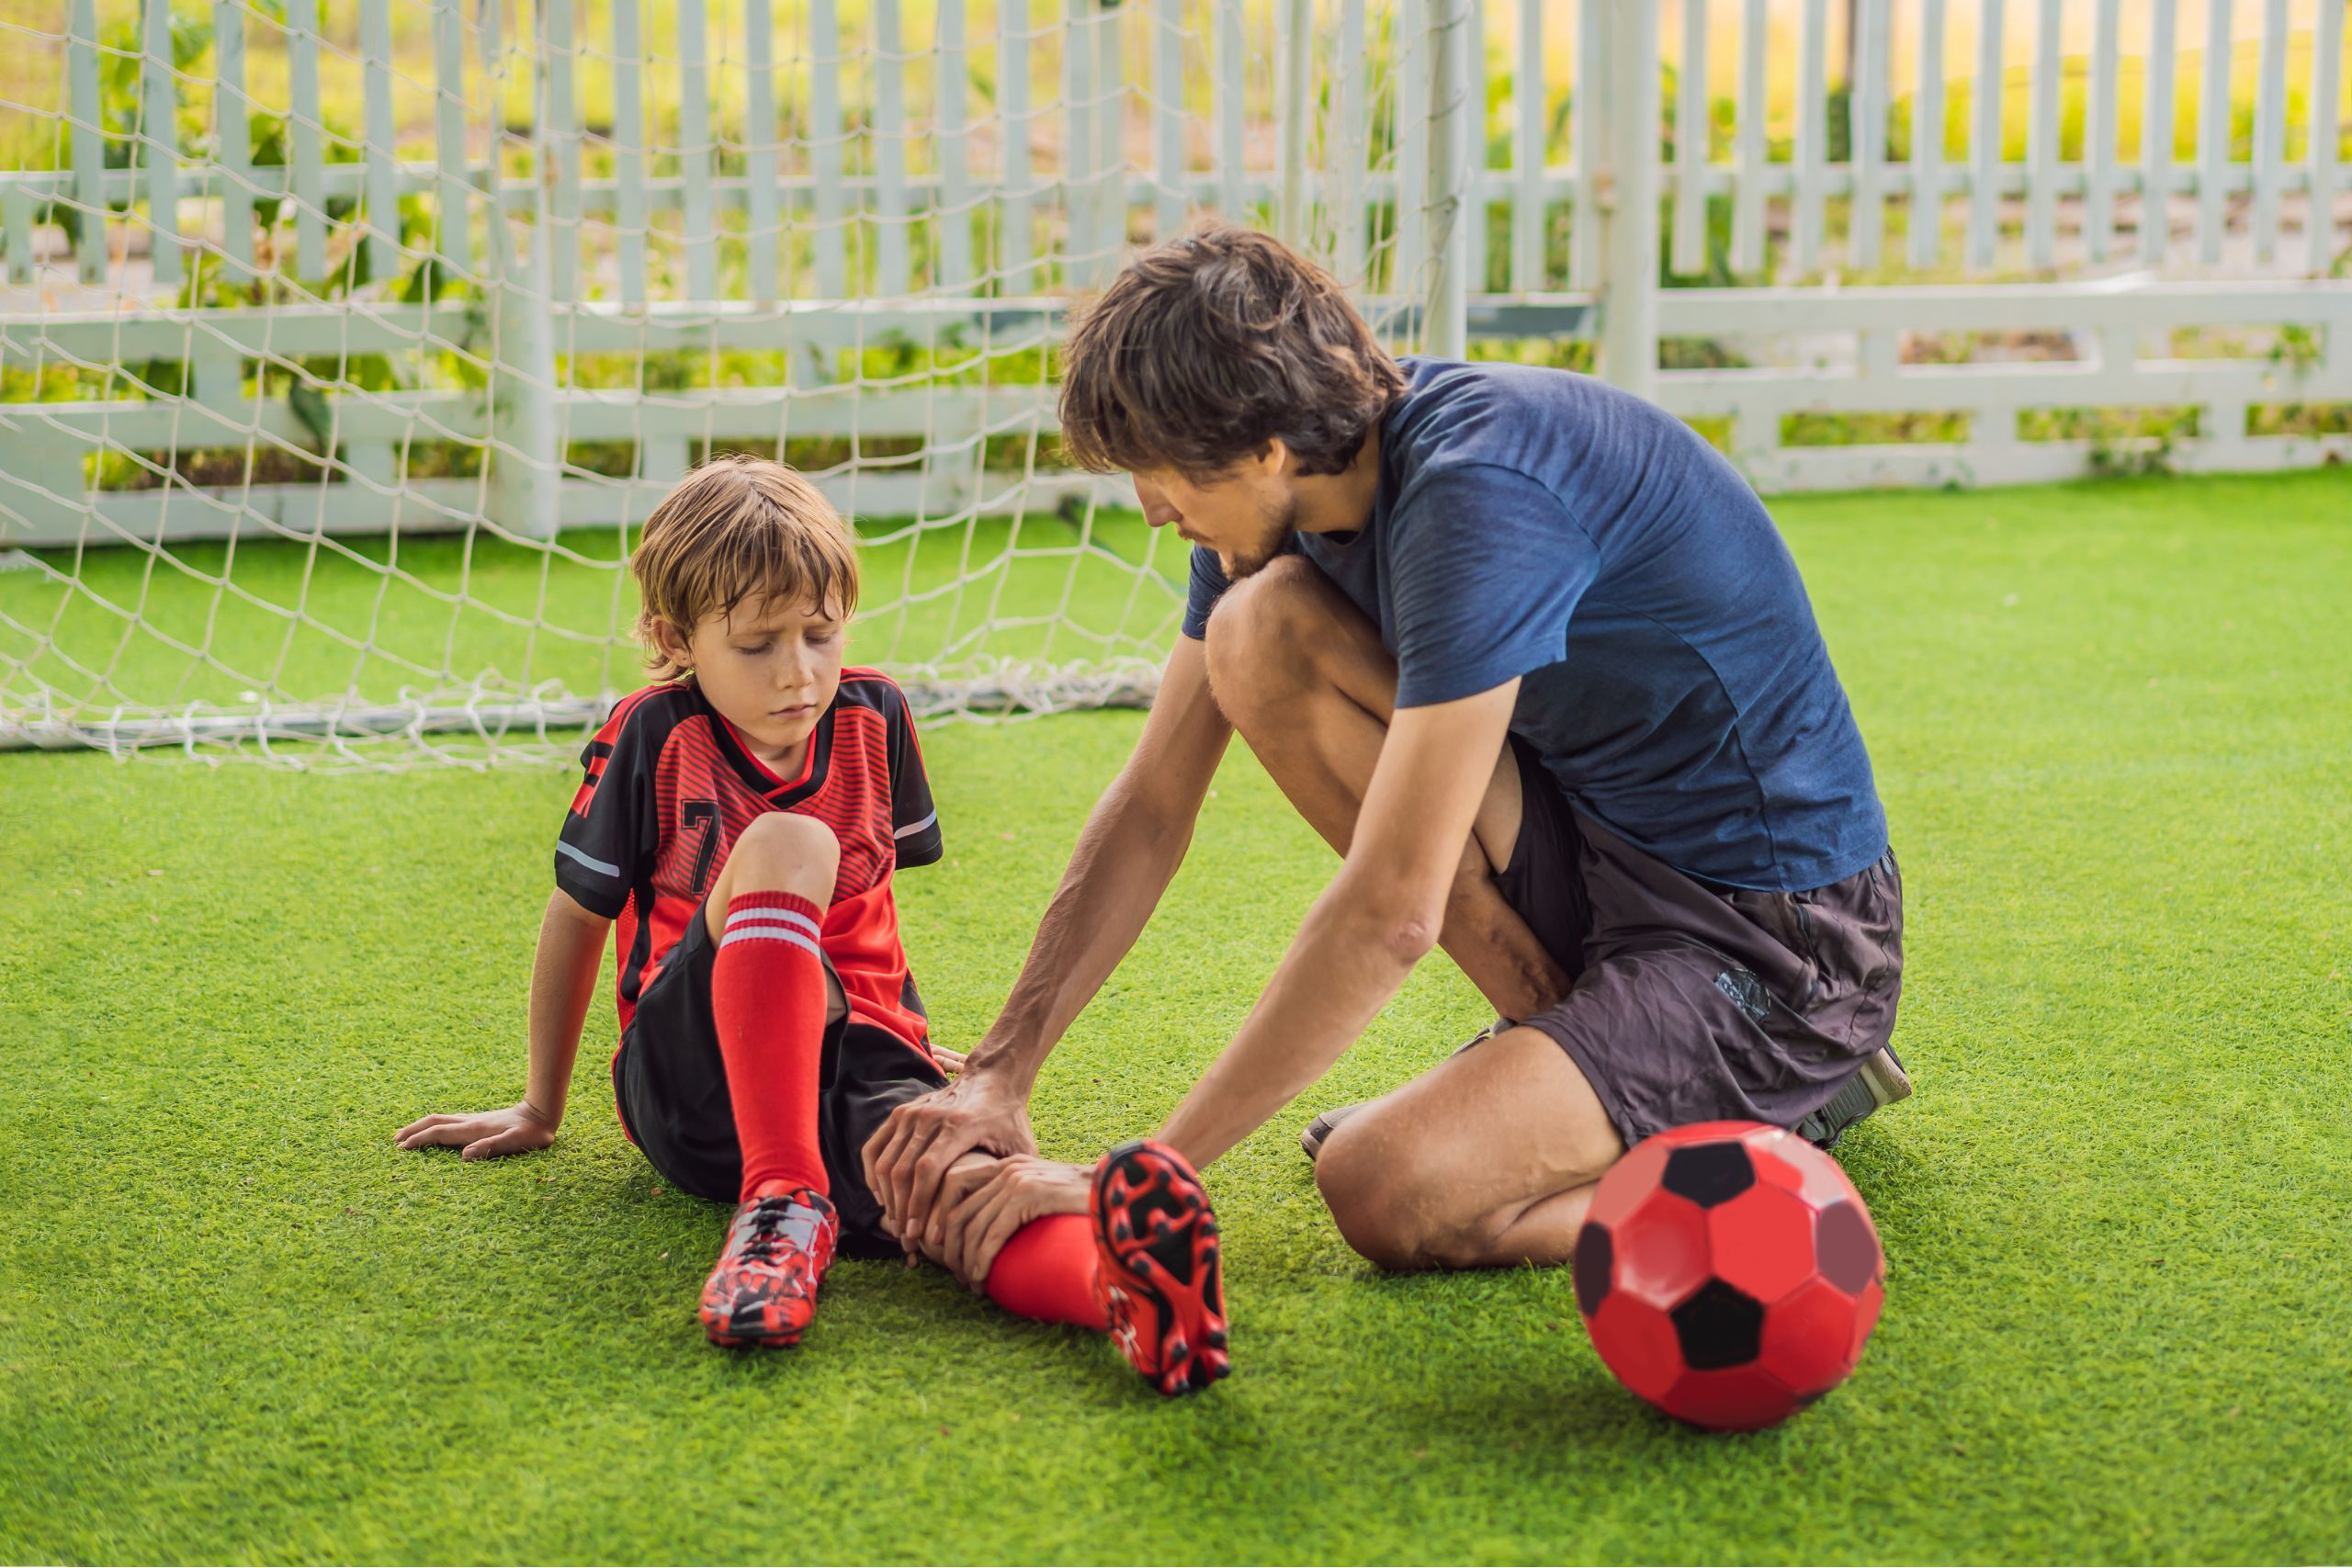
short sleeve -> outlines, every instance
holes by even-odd
[[[888,755],[892,822],[897,863],[902,867],[936,863],[944,855],[944,840],[910,715],[902,696],[892,705]]]
[[[1481,694],[1565,658],[1568,618],[1599,571],[1599,555],[1589,535],[1550,489],[1514,469],[1483,463],[1438,466],[1415,476],[1398,497],[1390,519],[1387,555],[1399,675],[1398,707],[1432,705]]]
[[[1216,553],[1203,547],[1193,546],[1190,559],[1187,601],[1182,627],[1182,635],[1196,641],[1204,639],[1209,615],[1230,583]]]
[[[657,748],[647,723],[636,722],[643,705],[631,702],[616,711],[581,752],[583,778],[560,833],[555,854],[556,884],[583,908],[606,919],[616,919],[626,908],[639,863],[655,852],[652,784]]]

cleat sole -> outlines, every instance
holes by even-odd
[[[1205,1190],[1187,1163],[1168,1146],[1148,1140],[1120,1145],[1099,1166],[1090,1200],[1108,1288],[1114,1342],[1145,1381],[1164,1395],[1176,1396],[1205,1389],[1230,1372],[1218,1230]]]

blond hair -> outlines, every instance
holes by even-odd
[[[753,456],[718,456],[693,471],[666,495],[649,518],[631,560],[642,604],[635,632],[648,649],[648,669],[664,680],[687,672],[662,651],[655,630],[665,623],[685,637],[709,615],[727,615],[746,600],[780,599],[850,615],[860,593],[858,568],[851,533],[833,508],[808,480],[783,464]]]

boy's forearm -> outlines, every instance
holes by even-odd
[[[565,1111],[571,1073],[586,1013],[592,1003],[609,922],[587,912],[560,889],[552,895],[543,919],[534,965],[529,1022],[529,1068],[525,1107],[552,1127],[560,1123]]]

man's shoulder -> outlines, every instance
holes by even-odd
[[[1569,369],[1502,361],[1407,360],[1408,389],[1392,414],[1392,422],[1410,429],[1419,425],[1460,426],[1506,442],[1510,432],[1485,427],[1481,423],[1491,416],[1560,412],[1633,397],[1597,378]]]
[[[1571,371],[1509,363],[1414,361],[1409,364],[1408,391],[1384,428],[1384,459],[1400,493],[1440,474],[1475,479],[1487,473],[1506,482],[1514,478],[1554,490],[1562,464],[1577,444],[1564,439],[1563,421],[1577,421],[1596,408],[1595,398],[1612,391],[1606,384]]]

